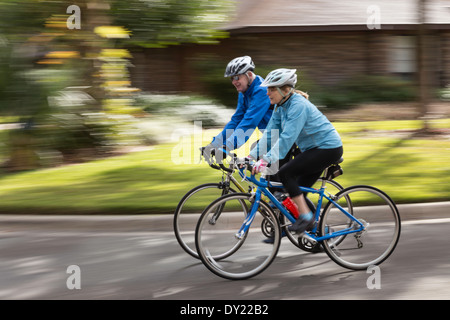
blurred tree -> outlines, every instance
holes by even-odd
[[[123,26],[132,32],[132,38],[126,41],[126,45],[136,45],[144,47],[163,47],[169,45],[184,43],[210,43],[216,41],[216,39],[226,37],[227,33],[218,29],[218,26],[227,19],[232,8],[232,1],[228,0],[150,0],[111,0],[111,15],[113,18],[114,24]]]
[[[225,19],[229,4],[228,0],[193,0],[189,1],[173,0],[78,0],[75,4],[71,1],[17,0],[0,0],[0,113],[23,116],[23,128],[11,133],[9,142],[11,153],[8,163],[19,170],[36,167],[38,149],[44,147],[67,154],[76,149],[94,148],[103,144],[101,140],[110,137],[104,117],[91,117],[93,112],[105,114],[120,109],[135,112],[129,95],[134,91],[128,78],[128,60],[131,56],[125,46],[155,47],[188,42],[209,42],[218,37],[223,37],[226,33],[216,30],[217,25]],[[76,99],[86,94],[94,99]],[[66,88],[82,87],[85,92]]]
[[[421,114],[423,122],[423,131],[429,131],[429,125],[427,120],[430,96],[429,84],[431,67],[430,66],[430,58],[431,56],[429,51],[431,46],[431,39],[428,28],[426,24],[426,0],[417,0],[417,12],[418,16],[417,33],[418,44],[417,49],[418,83],[419,81],[419,113]]]

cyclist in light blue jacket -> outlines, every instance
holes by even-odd
[[[294,143],[298,146],[301,152],[292,160],[283,165],[279,168],[278,175],[287,191],[299,210],[299,218],[289,229],[294,232],[301,233],[310,228],[313,222],[313,215],[306,203],[305,198],[297,186],[311,187],[326,167],[339,160],[343,153],[342,141],[335,128],[325,116],[305,97],[303,92],[294,90],[297,80],[296,69],[278,69],[269,73],[262,85],[266,87],[271,103],[276,105],[273,115],[262,137],[257,145],[250,153],[250,157],[254,159],[260,159],[253,167],[253,174],[263,171],[268,165],[276,165],[280,159],[284,158]]]
[[[238,92],[239,92],[237,106],[236,110],[231,119],[220,133],[214,137],[211,143],[203,149],[210,150],[216,148],[224,148],[229,151],[237,149],[243,145],[247,141],[257,127],[261,132],[265,129],[271,117],[273,110],[265,87],[260,87],[264,79],[253,73],[255,66],[250,56],[244,56],[233,59],[227,66],[224,76],[229,77]]]

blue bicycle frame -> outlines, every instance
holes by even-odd
[[[268,187],[283,188],[282,184],[272,184],[269,182],[262,176],[258,182],[254,175],[248,176],[244,173],[245,167],[239,170],[241,177],[257,186],[254,203],[242,226],[236,235],[237,238],[241,239],[248,230],[255,216],[260,203],[262,194],[269,198],[272,203],[277,207],[284,216],[288,218],[291,223],[294,223],[296,220],[292,214],[282,205],[268,189]],[[344,214],[351,220],[355,222],[360,226],[356,229],[353,225],[345,229],[330,233],[326,235],[319,236],[315,236],[318,226],[317,222],[311,231],[305,233],[313,240],[318,242],[345,235],[362,231],[365,227],[362,223],[338,204],[329,196],[325,192],[325,186],[323,186],[319,189],[310,188],[298,186],[302,192],[307,192],[320,195],[314,216],[314,220],[318,222],[322,206],[323,198],[325,198],[332,203]]]

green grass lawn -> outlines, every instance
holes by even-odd
[[[208,143],[210,138],[217,130],[203,132],[202,141],[196,140],[197,144],[187,152],[183,165],[178,158],[174,163],[172,155],[178,152],[185,143],[196,139],[188,139],[177,143],[158,145],[148,150],[86,163],[11,174],[3,174],[0,178],[1,213],[93,214],[97,213],[122,214],[167,213],[173,212],[179,200],[188,190],[201,183],[219,181],[221,177],[220,172],[210,169],[204,162],[200,163],[196,147],[200,144]],[[411,137],[411,131],[420,127],[419,121],[384,121],[380,122],[366,122],[334,123],[344,140],[344,174],[336,179],[344,186],[359,184],[369,184],[384,190],[398,203],[441,201],[450,200],[450,138],[441,136],[434,138]],[[450,119],[432,121],[433,128],[450,128]],[[240,151],[241,157],[246,152]]]

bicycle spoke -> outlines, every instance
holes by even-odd
[[[400,235],[400,220],[396,206],[388,196],[378,189],[368,186],[355,186],[343,190],[337,195],[338,199],[336,201],[343,209],[347,209],[347,202],[351,198],[352,214],[356,221],[341,212],[336,205],[329,203],[325,209],[321,222],[321,230],[325,234],[326,228],[332,229],[333,234],[339,236],[324,241],[323,243],[325,250],[334,261],[344,267],[352,269],[364,269],[372,265],[379,264],[389,257],[395,248]],[[345,196],[347,199],[343,200]]]
[[[254,219],[243,218],[245,211],[250,210],[252,202],[250,194],[241,194],[237,193],[222,197],[213,202],[204,212],[198,223],[196,231],[196,247],[202,261],[211,271],[220,276],[230,279],[242,279],[254,276],[263,271],[272,261],[275,257],[280,243],[280,230],[275,216],[265,202],[260,202],[260,210],[256,211]],[[261,229],[261,223],[264,222],[272,230],[276,239],[273,244],[266,244],[262,242],[266,237]],[[220,205],[224,209],[214,225],[208,223],[210,217]],[[250,228],[244,234],[238,234],[247,223],[251,222]]]
[[[177,240],[180,245],[187,253],[196,258],[199,258],[195,246],[195,230],[198,220],[206,206],[225,193],[235,193],[234,189],[224,189],[220,183],[210,183],[198,186],[189,191],[180,201],[175,211],[173,224],[174,230]],[[214,221],[220,213],[220,209],[219,207],[214,217],[213,215],[212,221]]]

